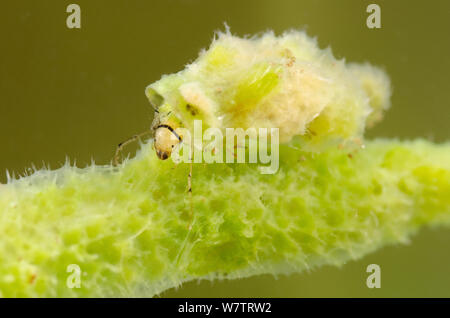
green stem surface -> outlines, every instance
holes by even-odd
[[[6,297],[152,296],[191,279],[230,279],[266,273],[287,274],[326,264],[339,266],[389,244],[403,243],[423,225],[450,225],[450,143],[436,144],[421,140],[410,142],[377,140],[366,142],[366,148],[350,154],[337,148],[313,154],[285,145],[280,147],[280,169],[275,175],[262,175],[256,164],[193,164],[193,224],[190,232],[190,201],[186,191],[189,165],[158,160],[150,144],[145,144],[134,159],[128,160],[118,168],[107,166],[92,166],[82,169],[67,164],[56,171],[40,170],[29,176],[0,185],[0,295]],[[80,288],[76,288],[77,272],[71,264],[80,269]]]

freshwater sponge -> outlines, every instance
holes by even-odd
[[[143,144],[138,154],[118,167],[93,165],[81,170],[68,163],[56,171],[40,170],[19,179],[8,178],[8,184],[0,184],[0,295],[6,297],[29,296],[152,296],[191,279],[231,279],[264,273],[287,274],[327,264],[339,266],[388,244],[403,243],[423,225],[450,225],[450,143],[438,145],[427,141],[402,142],[394,140],[365,141],[366,148],[353,149],[334,145],[330,140],[346,141],[361,138],[365,125],[375,123],[389,105],[389,81],[384,72],[369,65],[348,65],[335,59],[329,50],[321,51],[314,41],[302,33],[293,31],[276,38],[271,32],[256,38],[240,39],[228,33],[219,34],[209,49],[182,72],[166,76],[146,89],[147,96],[160,115],[187,127],[191,127],[193,118],[198,116],[213,127],[279,127],[282,140],[278,173],[270,175],[261,174],[257,164],[195,164],[192,185],[193,223],[190,217],[190,201],[186,189],[189,164],[158,160],[150,142]],[[310,152],[307,146],[323,146],[322,151]]]

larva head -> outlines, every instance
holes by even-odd
[[[169,103],[165,103],[163,96],[162,96],[151,87],[146,87],[146,94],[151,104],[155,111],[155,116],[152,127],[155,131],[154,138],[154,148],[159,159],[164,160],[168,159],[170,157],[175,146],[181,142],[181,137],[174,129],[180,125],[177,119],[173,114],[173,110]]]
[[[154,145],[157,155],[159,159],[164,160],[168,159],[171,155],[174,148],[181,142],[181,138],[170,125],[160,125],[156,128],[154,140]]]

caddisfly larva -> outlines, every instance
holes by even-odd
[[[146,88],[145,93],[156,112],[149,133],[154,135],[154,147],[158,158],[164,160],[170,157],[174,148],[183,141],[183,128],[192,131],[194,120],[201,120],[205,128],[213,127],[223,130],[227,128],[279,128],[281,142],[286,144],[298,136],[304,136],[302,145],[311,149],[318,145],[347,144],[361,139],[366,126],[376,123],[390,104],[390,81],[385,72],[368,64],[347,63],[334,57],[330,49],[320,49],[315,39],[300,31],[289,31],[278,37],[271,32],[253,38],[240,38],[227,31],[218,33],[208,50],[203,50],[195,61],[178,73],[166,75]],[[138,135],[119,146],[115,159],[115,164],[123,146],[142,135]]]

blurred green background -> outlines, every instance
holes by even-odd
[[[208,46],[215,30],[223,29],[225,21],[236,35],[252,34],[271,29],[278,34],[289,28],[301,28],[318,38],[321,47],[331,46],[336,57],[358,62],[368,61],[385,68],[391,77],[394,91],[391,109],[382,123],[367,133],[369,137],[398,137],[404,139],[423,137],[439,142],[449,140],[450,57],[450,1],[443,0],[425,1],[302,0],[290,1],[223,0],[219,1],[175,0],[146,1],[78,0],[20,0],[3,2],[0,12],[0,150],[0,182],[6,182],[6,169],[21,175],[33,162],[38,168],[47,163],[52,169],[61,166],[68,155],[81,168],[93,160],[100,164],[108,164],[118,143],[129,136],[147,129],[151,123],[152,111],[144,95],[144,87],[164,74],[176,72],[195,59],[200,49]],[[408,246],[387,247],[356,262],[351,262],[341,268],[323,267],[308,273],[277,277],[262,276],[232,281],[189,283],[178,289],[162,293],[162,297],[205,297],[214,296],[245,297],[450,297],[450,230],[423,230]],[[368,289],[365,284],[367,264],[380,264],[382,273],[382,289]],[[75,2],[81,6],[82,29],[67,29],[66,24],[66,6]],[[367,29],[366,24],[366,6],[375,2],[381,6],[382,29]]]

